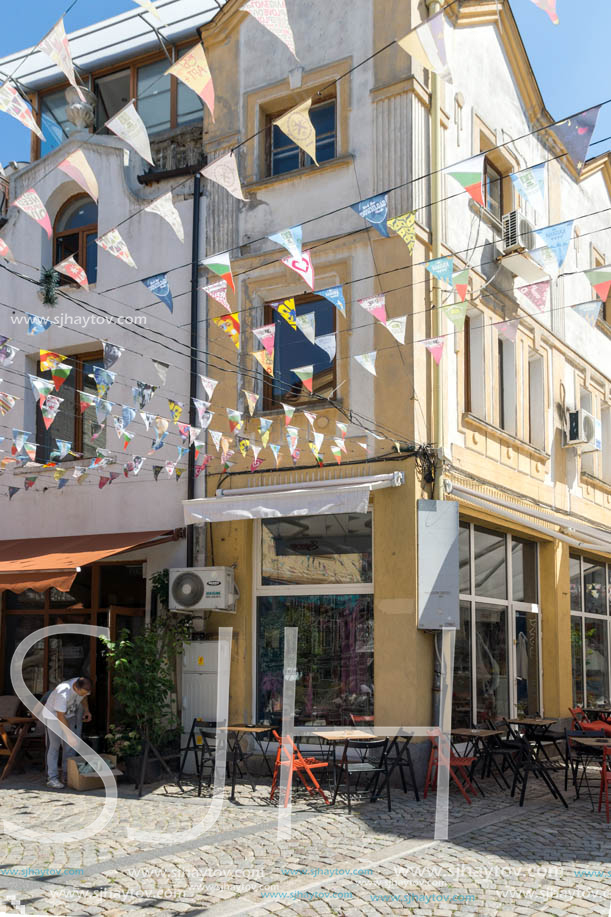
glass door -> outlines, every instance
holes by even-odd
[[[513,667],[514,694],[513,699],[514,715],[519,717],[534,716],[541,713],[540,674],[540,649],[539,616],[538,611],[533,611],[533,606],[522,607],[514,606]]]

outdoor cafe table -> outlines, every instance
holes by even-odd
[[[466,756],[473,755],[476,759],[471,766],[470,777],[473,776],[478,761],[482,760],[482,777],[486,775],[493,763],[508,788],[508,785],[502,773],[492,758],[488,750],[488,740],[495,736],[500,736],[504,735],[504,730],[477,728],[458,728],[451,731],[452,736],[467,743],[467,749]],[[469,751],[469,746],[472,746],[472,752]]]
[[[332,755],[333,777],[335,782],[337,765],[336,756],[336,749],[338,745],[343,744],[343,748],[340,761],[347,752],[348,746],[350,741],[354,741],[375,740],[380,738],[373,733],[356,728],[346,728],[337,730],[318,730],[310,733],[318,738],[327,741],[332,747]]]
[[[246,758],[243,753],[240,743],[241,738],[245,735],[252,735],[260,749],[264,760],[271,776],[271,769],[261,742],[263,734],[271,732],[273,727],[269,725],[262,726],[241,724],[233,724],[226,727],[219,727],[225,731],[233,734],[233,746],[230,746],[231,754],[231,779],[232,783],[231,788],[230,801],[235,802],[235,793],[236,775],[239,764],[243,765],[247,774],[253,790],[255,789],[256,785],[249,770]]]
[[[558,719],[535,717],[525,717],[513,719],[505,721],[511,725],[519,726],[523,728],[526,740],[533,743],[536,747],[536,758],[541,751],[547,760],[550,761],[549,757],[546,752],[543,743],[550,728],[558,722]],[[559,754],[562,760],[565,759],[554,738],[550,738]]]
[[[590,707],[584,708],[584,712],[590,717],[594,719],[599,719],[605,722],[611,722],[611,707],[607,706],[601,707]]]
[[[598,749],[602,750],[606,748],[611,753],[611,738],[597,737],[582,737],[572,736],[571,740],[589,748],[593,752]],[[583,774],[579,786],[585,776],[591,803],[594,808],[590,787],[587,778],[587,767],[590,762],[589,758],[583,764]],[[594,753],[592,757],[594,760]]]
[[[0,750],[0,756],[8,758],[0,777],[0,782],[8,777],[20,759],[20,754],[23,742],[30,729],[37,721],[35,717],[4,717],[0,722],[0,735],[5,747]],[[8,732],[8,727],[13,725],[19,727],[14,735]]]

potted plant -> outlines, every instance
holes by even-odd
[[[112,666],[113,694],[116,707],[117,721],[109,734],[109,741],[124,758],[128,776],[135,781],[139,781],[144,744],[147,739],[162,755],[179,742],[180,726],[176,711],[176,661],[187,635],[187,629],[180,620],[173,620],[170,615],[164,615],[146,628],[143,634],[133,637],[125,628],[115,641],[105,641],[107,655]],[[152,754],[144,781],[150,782],[160,777],[160,764]]]

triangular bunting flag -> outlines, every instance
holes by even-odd
[[[83,94],[77,83],[68,40],[64,27],[63,16],[44,37],[38,44],[38,49],[44,52],[64,74],[71,85],[75,88],[78,95],[83,103],[85,100]]]
[[[289,425],[292,419],[295,412],[295,408],[285,403],[281,402],[285,413],[285,426]]]
[[[36,121],[30,109],[14,87],[7,82],[0,86],[0,111],[4,111],[32,131],[44,142],[45,138]]]
[[[444,344],[444,338],[434,338],[423,341],[424,345],[431,354],[436,364],[438,365],[442,356]]]
[[[579,173],[582,169],[586,159],[592,135],[594,131],[601,105],[599,105],[559,123],[552,127],[553,131],[566,148]]]
[[[311,412],[303,411],[304,415],[308,421],[313,431],[314,431],[314,426],[317,415]]]
[[[467,294],[469,281],[469,268],[453,273],[452,280],[452,284],[462,302],[464,302]]]
[[[280,463],[280,456],[281,446],[274,444],[270,444],[270,448],[273,453],[275,461],[276,467],[278,467]]]
[[[102,367],[94,366],[93,369],[93,376],[96,384],[97,392],[99,397],[104,397],[107,393],[109,389],[114,383],[116,377],[116,373],[103,369]]]
[[[299,275],[305,282],[312,291],[314,287],[314,272],[310,252],[302,252],[301,258],[297,259],[289,256],[281,261]]]
[[[199,378],[200,378],[203,387],[207,395],[209,400],[211,401],[213,397],[214,391],[219,381],[206,376],[200,374]]]
[[[375,350],[371,352],[359,355],[355,355],[354,359],[365,369],[374,376],[376,375],[376,369],[375,367],[377,354]]]
[[[507,321],[496,323],[498,334],[505,339],[511,342],[515,342],[519,323],[519,319],[515,319]]]
[[[215,283],[199,288],[204,292],[218,302],[230,313],[232,308],[227,299],[227,284],[225,280],[221,280]]]
[[[244,394],[245,394],[249,410],[250,415],[253,416],[257,403],[259,399],[259,395],[243,389]]]
[[[193,397],[192,401],[197,413],[198,417],[198,421],[200,425],[200,428],[204,428],[204,420],[208,413],[208,408],[210,407],[210,403],[201,400]]]
[[[214,121],[215,96],[211,73],[208,65],[203,45],[199,43],[182,56],[165,73],[171,74],[180,80],[197,94],[206,104]]]
[[[229,422],[230,432],[234,432],[242,429],[244,423],[242,419],[242,415],[239,411],[232,409],[227,408],[226,410]]]
[[[216,159],[210,164],[201,170],[202,176],[220,185],[224,188],[234,197],[243,201],[247,200],[243,195],[238,170],[237,162],[234,152],[230,152]]]
[[[315,344],[326,352],[330,362],[334,361],[336,354],[336,336],[334,332],[326,335],[322,335],[315,338]]]
[[[94,394],[78,391],[79,399],[79,403],[81,414],[83,414],[86,409],[91,406],[95,406],[98,399]]]
[[[135,108],[134,100],[132,99],[105,123],[105,127],[131,146],[141,157],[154,166],[154,162],[151,151],[149,138],[145,124]]]
[[[41,407],[41,411],[45,427],[47,431],[53,422],[64,400],[54,395],[48,395]]]
[[[33,189],[29,189],[9,205],[14,206],[20,209],[39,224],[46,232],[50,240],[53,232],[49,216],[45,207],[37,192]]]
[[[313,388],[313,373],[314,369],[313,365],[309,365],[291,369],[291,370],[301,381],[304,387],[312,394]]]
[[[26,313],[28,324],[28,335],[36,335],[45,332],[51,326],[51,321],[42,317],[30,313]],[[3,345],[6,347],[11,347],[11,345]],[[2,365],[9,365],[7,363]]]
[[[335,457],[338,464],[341,464],[342,456],[342,451],[336,444],[335,446],[331,446],[331,452],[334,456]]]
[[[56,391],[60,391],[59,390],[70,374],[72,370],[71,366],[67,364],[58,364],[51,372],[53,382]]]
[[[240,328],[239,313],[231,313],[231,314],[213,319],[214,324],[229,335],[235,346],[239,351],[240,341]]]
[[[441,310],[454,325],[457,331],[461,332],[464,328],[465,321],[467,310],[467,305],[464,301],[460,303],[454,303],[443,306]]]
[[[269,440],[270,432],[273,422],[271,419],[261,417],[259,425],[259,434],[260,434],[263,447],[266,447]]]
[[[342,439],[346,438],[348,425],[343,422],[336,421],[336,427],[338,431],[341,435]]]
[[[539,311],[543,311],[547,303],[547,299],[551,281],[547,280],[524,286],[518,288],[518,292],[525,296]],[[611,270],[609,273],[609,286],[611,286]]]
[[[410,255],[413,253],[416,239],[415,227],[416,219],[416,211],[411,211],[401,215],[387,220],[387,226],[401,237],[406,244]]]
[[[454,263],[452,258],[448,256],[428,261],[425,265],[425,269],[434,276],[445,283],[452,285],[452,280],[454,267]]]
[[[298,443],[299,437],[299,428],[292,426],[288,426],[286,429],[286,434],[287,442],[290,454],[294,455]]]
[[[315,344],[315,312],[310,312],[296,316],[296,322],[297,326],[308,340],[313,344]]]
[[[611,265],[609,266],[603,266],[584,271],[585,276],[589,281],[596,293],[604,303],[606,302],[611,286]],[[524,292],[525,288],[521,288],[520,292]]]
[[[559,24],[559,19],[556,10],[556,0],[531,0],[535,5],[547,13],[553,24]]]
[[[336,287],[327,288],[323,290],[317,291],[317,295],[323,297],[333,304],[343,317],[346,317],[346,305],[341,285]]]
[[[535,230],[555,257],[559,269],[561,269],[567,255],[569,246],[572,236],[573,224],[574,220],[570,220],[561,223],[546,227],[539,228]]]
[[[0,366],[7,367],[11,365],[14,360],[16,355],[20,350],[9,343],[0,344]]]
[[[4,416],[16,405],[17,398],[7,393],[0,392],[0,415]]]
[[[355,204],[351,205],[351,209],[377,229],[383,237],[390,237],[387,226],[388,204],[386,194],[379,194],[363,200]]]
[[[231,265],[230,263],[229,252],[218,254],[206,259],[202,260],[201,264],[225,280],[229,287],[235,292],[235,288],[231,270]]]
[[[383,323],[387,329],[400,344],[405,344],[405,339],[407,316],[402,316],[390,319]]]
[[[409,55],[416,58],[426,69],[437,73],[449,81],[451,80],[447,57],[445,32],[446,30],[444,14],[441,12],[424,21],[424,22],[398,41],[399,46]]]
[[[546,164],[542,163],[535,166],[523,169],[515,173],[510,173],[510,178],[513,183],[515,189],[520,196],[526,199],[537,212],[542,213],[545,211],[545,176]]]
[[[172,228],[180,241],[184,244],[184,229],[180,215],[173,202],[172,192],[170,191],[155,200],[151,204],[144,208],[146,212],[154,213],[162,217]]]
[[[39,400],[39,405],[42,406],[45,398],[54,391],[54,383],[50,380],[43,379],[29,374],[28,375],[34,398]]]
[[[293,33],[289,22],[285,0],[249,0],[241,9],[248,13],[286,45],[293,55],[298,59],[296,53]]]
[[[157,387],[137,380],[135,385],[132,389],[132,396],[134,404],[137,410],[144,410],[157,389]]]
[[[274,368],[274,350],[270,353],[265,350],[253,352],[252,353],[261,366],[269,375],[273,376]]]
[[[161,381],[164,386],[167,381],[167,372],[169,368],[169,364],[158,360],[152,359],[152,363]]]
[[[305,151],[318,167],[316,155],[316,132],[310,118],[310,110],[313,99],[307,99],[271,123],[276,126],[294,143]]]
[[[168,400],[168,405],[174,424],[178,423],[182,414],[183,407],[183,403],[172,400]]]
[[[151,413],[144,412],[140,412],[140,415],[145,425],[146,430],[148,431],[152,422],[154,421],[155,415]]]
[[[300,259],[302,255],[302,227],[299,225],[281,231],[271,235],[268,238],[284,247],[294,259]]]
[[[573,311],[583,318],[591,327],[596,327],[602,306],[602,302],[599,300],[595,300],[595,301],[577,304],[572,307]]]
[[[96,418],[98,423],[102,424],[107,416],[111,413],[112,409],[112,404],[108,401],[99,397],[95,399]]]
[[[252,330],[252,332],[257,338],[268,353],[273,354],[275,342],[275,333],[276,329],[275,324],[269,324]],[[293,302],[293,308],[294,306],[294,300]]]
[[[173,299],[166,273],[160,273],[143,279],[142,282],[148,290],[152,293],[162,302],[166,305],[171,313],[173,313]]]
[[[132,268],[138,268],[133,260],[127,246],[121,236],[117,229],[112,229],[95,240],[96,244],[113,256],[118,258]]]
[[[271,307],[280,314],[283,319],[294,329],[297,329],[295,301],[293,297],[280,302],[271,303]]]
[[[103,349],[103,364],[105,369],[110,369],[121,357],[124,351],[124,348],[110,343],[106,341],[102,341]]]
[[[221,432],[210,430],[210,434],[218,453],[220,447],[221,439],[223,434]]]
[[[89,290],[89,284],[86,272],[76,261],[74,256],[70,256],[54,266],[54,270],[69,277],[85,289]]]
[[[443,172],[453,178],[472,198],[477,203],[484,207],[483,191],[482,186],[485,154],[480,154],[462,162],[444,169]]]
[[[383,324],[385,323],[387,319],[385,303],[385,296],[382,294],[376,296],[358,300],[358,304],[365,310],[367,311]]]
[[[347,450],[345,442],[346,441],[342,438],[335,438],[334,441],[336,445],[337,448],[342,452],[346,454],[347,454]]]
[[[99,189],[97,180],[83,152],[79,149],[72,153],[56,167],[61,170],[76,182],[83,188],[92,199],[97,203],[99,198]]]

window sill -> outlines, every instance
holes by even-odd
[[[353,164],[355,157],[351,154],[347,154],[324,162],[319,166],[314,165],[273,176],[260,179],[243,186],[244,191],[252,192],[289,181],[293,181],[297,178],[305,177],[323,172],[332,171]]]
[[[505,444],[513,447],[517,450],[527,454],[536,460],[543,463],[549,461],[550,454],[492,424],[468,412],[462,413],[461,426],[463,429],[474,430],[487,434],[491,434]]]
[[[495,217],[492,213],[471,198],[469,198],[469,209],[491,228],[501,237],[502,235],[502,222]]]
[[[611,495],[611,482],[608,482],[588,472],[582,471],[580,473],[580,482],[591,487],[595,487],[598,490]]]

